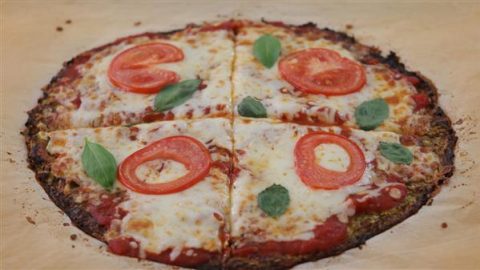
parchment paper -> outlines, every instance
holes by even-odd
[[[421,71],[435,82],[441,94],[441,103],[451,117],[460,138],[457,150],[456,173],[449,183],[435,199],[432,205],[424,208],[416,215],[390,230],[368,241],[362,249],[354,249],[336,257],[302,265],[297,269],[428,269],[480,269],[480,168],[477,161],[480,154],[479,126],[480,104],[480,2],[450,4],[428,2],[418,3],[379,3],[294,1],[279,1],[275,2],[253,1],[218,2],[196,1],[189,2],[133,1],[104,1],[17,1],[1,2],[1,136],[1,265],[1,269],[102,269],[165,268],[159,264],[143,262],[108,254],[103,246],[71,225],[69,220],[54,205],[35,181],[32,172],[27,169],[24,141],[19,133],[26,120],[26,111],[34,106],[41,89],[60,68],[62,63],[80,52],[122,36],[147,31],[169,30],[182,27],[185,23],[234,17],[239,18],[281,20],[291,23],[302,23],[310,21],[339,30],[345,30],[346,24],[353,24],[351,32],[362,42],[397,52],[408,66]]]

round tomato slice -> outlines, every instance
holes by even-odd
[[[297,142],[294,150],[295,160],[295,165],[296,173],[305,184],[313,188],[326,189],[330,190],[340,188],[344,186],[352,184],[360,180],[366,168],[366,162],[362,151],[355,143],[343,136],[324,132],[313,132],[304,136]],[[336,144],[345,150],[350,158],[350,162],[345,172],[330,170],[321,166],[316,162],[315,149],[319,144]]]
[[[341,56],[338,52],[321,48],[314,48],[295,52],[288,55],[280,60],[278,67],[282,77],[296,88],[301,91],[313,94],[321,94],[329,96],[349,94],[360,90],[366,82],[366,77],[364,69],[361,65],[351,60]]]
[[[108,71],[108,76],[112,84],[126,91],[147,94],[155,93],[159,91],[167,85],[179,81],[180,77],[174,72],[160,68],[156,65],[163,63],[177,62],[183,60],[184,56],[182,50],[172,45],[164,43],[150,43],[133,47],[122,52],[115,57],[110,64]]]
[[[119,165],[118,174],[119,181],[126,187],[136,192],[146,194],[168,194],[182,191],[192,186],[202,180],[208,175],[212,162],[208,149],[200,142],[192,137],[182,136],[172,136],[157,141],[134,153],[129,156]],[[138,178],[136,174],[136,170],[141,164],[156,159],[162,159],[173,160],[182,163],[189,172],[183,176],[171,181],[163,183],[148,183]]]

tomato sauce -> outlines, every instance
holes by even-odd
[[[193,248],[183,248],[179,255],[173,260],[170,258],[170,254],[173,248],[169,248],[159,253],[146,252],[146,257],[147,259],[163,263],[171,264],[183,267],[192,267],[204,264],[219,256],[218,252],[210,252],[203,249]],[[132,257],[139,257],[140,253],[140,243],[132,237],[120,237],[109,241],[108,242],[108,247],[111,252],[115,254]]]
[[[366,198],[366,194],[356,194],[349,196],[355,206],[357,214],[382,212],[393,208],[401,204],[404,200],[407,194],[407,189],[405,185],[401,183],[395,183],[397,184],[390,185],[381,189],[378,196]]]
[[[143,116],[143,120],[148,123],[151,122],[166,120],[173,120],[175,117],[174,113],[170,112],[164,113],[148,113]]]
[[[428,107],[429,103],[429,99],[428,96],[422,93],[418,93],[420,94],[416,94],[412,95],[412,99],[413,99],[415,103],[415,107],[414,110],[415,112],[424,108]]]
[[[212,24],[213,25],[207,25],[201,28],[201,31],[209,31],[226,30],[230,30],[235,32],[239,30],[238,29],[244,26],[244,23],[241,21],[233,20],[229,20],[216,25]]]
[[[87,207],[88,211],[97,222],[101,225],[109,227],[112,220],[114,219],[123,218],[127,213],[127,212],[117,207],[120,201],[116,202],[114,201],[113,197],[108,197],[101,200],[100,205],[91,205]]]
[[[314,238],[309,240],[277,241],[270,241],[259,243],[248,244],[242,247],[238,248],[232,250],[233,255],[240,256],[247,256],[253,254],[259,254],[265,256],[275,254],[280,254],[299,255],[328,250],[343,243],[347,238],[347,224],[340,222],[336,216],[331,216],[322,224],[317,226],[314,230]]]

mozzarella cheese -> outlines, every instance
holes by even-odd
[[[377,175],[377,170],[388,172],[411,170],[425,172],[431,163],[438,162],[438,157],[432,153],[423,153],[418,146],[408,146],[415,158],[411,165],[394,164],[381,156],[377,149],[380,141],[389,142],[399,142],[399,135],[391,132],[367,132],[359,130],[352,130],[349,139],[356,143],[362,150],[366,159],[367,167],[361,179],[354,184],[334,190],[313,189],[305,185],[295,172],[294,157],[294,148],[297,141],[311,130],[321,130],[339,134],[342,130],[337,127],[326,128],[280,123],[274,123],[268,120],[245,120],[239,119],[234,122],[235,145],[234,146],[238,161],[236,165],[240,171],[234,182],[231,196],[232,204],[231,214],[232,220],[231,234],[233,238],[243,239],[260,242],[271,240],[283,241],[294,240],[310,240],[314,235],[312,230],[332,215],[337,215],[341,221],[347,222],[349,217],[355,213],[348,196],[355,193],[365,192],[372,196],[378,196],[380,188],[390,184]],[[288,189],[290,197],[290,204],[285,214],[275,219],[265,215],[257,205],[257,193],[274,184],[279,184]],[[341,171],[349,162],[344,149],[336,145],[324,144],[323,149],[318,147],[314,150],[321,166],[327,164],[331,169]],[[418,176],[425,180],[431,178],[435,172],[431,170]],[[404,181],[413,181],[404,172],[401,176]],[[368,190],[374,182],[379,189]],[[377,169],[374,168],[373,161],[377,161]]]
[[[347,152],[341,147],[335,144],[319,144],[314,150],[316,160],[317,164],[318,164],[327,169],[340,172],[346,172],[350,162],[350,158]]]
[[[259,99],[266,108],[268,117],[290,121],[302,115],[315,118],[323,124],[336,124],[336,114],[346,121],[347,126],[356,127],[354,116],[355,108],[365,101],[377,98],[384,98],[389,103],[390,117],[377,129],[399,132],[403,121],[413,113],[414,101],[409,97],[416,92],[414,87],[405,79],[394,80],[394,74],[383,65],[364,65],[367,79],[366,84],[360,91],[350,94],[338,96],[326,96],[319,94],[305,94],[298,91],[294,91],[294,87],[282,78],[278,70],[278,62],[281,58],[293,52],[309,48],[324,48],[336,51],[341,55],[351,60],[356,61],[353,54],[340,45],[325,39],[312,39],[301,35],[297,35],[288,29],[269,25],[244,27],[237,36],[235,52],[236,58],[233,78],[235,113],[238,114],[237,106],[245,97],[250,96]],[[253,45],[256,39],[267,33],[277,37],[281,42],[282,49],[281,55],[273,67],[269,68],[264,67],[253,55]]]
[[[199,118],[231,114],[231,91],[230,72],[233,59],[233,42],[229,32],[222,30],[217,31],[201,32],[190,30],[173,34],[168,39],[158,38],[150,39],[144,36],[135,38],[128,42],[124,41],[117,45],[110,46],[98,52],[86,63],[77,68],[81,76],[77,82],[61,89],[51,93],[61,104],[70,109],[62,113],[62,117],[69,128],[108,126],[143,122],[142,118],[148,109],[153,109],[155,94],[141,94],[124,91],[112,85],[107,77],[107,70],[113,58],[124,50],[145,43],[159,42],[171,44],[181,49],[184,54],[184,59],[178,62],[158,64],[159,67],[176,72],[182,80],[201,78],[206,85],[205,89],[195,92],[189,100],[169,111],[176,119]],[[71,108],[73,101],[77,102],[80,97],[80,104],[79,108]]]
[[[128,199],[121,203],[119,207],[127,211],[127,215],[122,220],[115,220],[111,223],[120,226],[120,236],[130,236],[138,240],[143,251],[158,253],[169,248],[173,249],[170,255],[173,261],[183,247],[200,248],[210,251],[219,251],[222,244],[218,237],[220,229],[224,225],[228,211],[229,192],[227,175],[217,168],[212,167],[208,176],[192,187],[181,192],[171,194],[154,196],[137,193],[125,188],[118,182],[116,184],[121,190],[125,190]],[[111,152],[119,164],[129,155],[151,143],[162,138],[177,135],[191,136],[209,146],[213,145],[231,150],[232,146],[231,135],[231,125],[227,119],[203,119],[194,122],[180,121],[171,121],[152,124],[145,124],[132,127],[114,127],[91,129],[64,130],[41,134],[49,138],[47,149],[50,154],[58,156],[52,164],[53,174],[58,177],[64,177],[74,181],[82,188],[90,190],[90,194],[104,192],[103,188],[85,174],[82,166],[81,159],[85,138],[102,145]],[[180,164],[172,161],[158,160],[145,163],[137,169],[137,176],[142,177],[148,177],[148,182],[164,182],[180,176],[186,172],[185,168]],[[230,162],[229,158],[212,152],[212,160]],[[106,238],[119,236],[117,231],[113,236],[111,232],[106,234]],[[158,172],[159,165],[163,167],[162,172]],[[82,201],[89,198],[77,198]]]

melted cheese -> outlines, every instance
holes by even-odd
[[[398,132],[402,121],[412,114],[414,104],[410,97],[415,91],[414,87],[405,79],[394,80],[392,72],[382,65],[373,65],[365,66],[367,81],[365,86],[358,92],[342,96],[306,95],[301,92],[294,91],[294,87],[282,78],[278,70],[278,62],[270,69],[266,68],[257,61],[252,53],[254,41],[263,34],[269,33],[280,39],[282,46],[282,50],[280,58],[293,52],[309,48],[324,48],[336,51],[346,58],[356,61],[354,55],[340,45],[324,39],[311,39],[305,36],[296,35],[287,29],[268,25],[258,27],[244,27],[237,36],[235,69],[233,74],[235,113],[237,105],[246,97],[251,96],[259,99],[266,108],[268,117],[290,121],[300,114],[305,114],[310,117],[314,117],[324,123],[335,124],[335,117],[336,113],[343,119],[347,120],[346,125],[356,127],[354,116],[355,108],[363,102],[376,98],[385,98],[389,104],[390,117],[377,129]]]
[[[266,120],[244,121],[240,119],[234,122],[235,145],[238,161],[237,166],[240,170],[238,176],[234,181],[232,196],[232,237],[254,241],[276,240],[280,241],[297,240],[307,240],[313,237],[313,230],[316,225],[321,224],[330,216],[337,215],[341,221],[348,222],[348,217],[355,214],[348,199],[349,194],[364,192],[372,196],[379,196],[378,189],[368,190],[369,186],[374,183],[381,187],[389,184],[383,179],[379,178],[373,169],[372,161],[376,160],[379,169],[389,173],[397,170],[414,169],[418,166],[424,168],[439,159],[431,153],[422,153],[418,147],[414,146],[409,147],[416,158],[411,166],[395,164],[382,157],[377,150],[380,141],[391,142],[399,142],[399,135],[389,132],[367,132],[359,130],[352,130],[349,139],[357,143],[364,153],[367,164],[367,168],[361,179],[354,184],[335,190],[312,189],[304,184],[295,172],[294,161],[294,147],[299,138],[306,134],[309,129],[340,133],[340,129],[336,127],[322,128],[292,124],[273,123]],[[257,205],[257,194],[272,184],[280,184],[288,189],[291,201],[289,207],[284,215],[274,219],[263,214]],[[316,150],[323,155],[322,159],[328,160],[333,169],[341,169],[345,164],[345,150],[339,146],[324,145],[324,149]],[[404,181],[410,181],[409,177],[404,176]]]
[[[162,183],[171,181],[185,175],[188,171],[183,164],[172,160],[166,160],[158,159],[143,163],[137,168],[136,173],[140,180],[144,181],[148,183]]]
[[[341,147],[336,144],[319,144],[314,150],[316,161],[316,163],[325,168],[331,170],[341,172],[346,172],[350,162],[350,157],[346,151]]]
[[[162,68],[176,72],[182,80],[200,78],[207,86],[206,88],[195,92],[192,97],[184,103],[169,111],[174,114],[175,119],[200,118],[215,115],[223,115],[230,114],[231,94],[230,72],[233,59],[233,42],[228,32],[223,31],[199,32],[181,32],[173,35],[167,40],[159,38],[155,39],[149,39],[145,37],[136,38],[130,43],[123,42],[117,45],[109,47],[98,53],[88,62],[80,67],[81,78],[79,82],[73,85],[73,96],[68,97],[64,96],[65,91],[60,91],[55,97],[66,106],[79,95],[81,102],[80,107],[65,113],[70,128],[116,125],[142,122],[142,117],[148,107],[153,108],[155,94],[139,94],[120,90],[112,85],[107,76],[108,67],[115,56],[125,50],[140,44],[159,42],[171,44],[181,49],[184,54],[184,59],[178,62],[158,64]]]
[[[122,219],[114,222],[120,226],[120,236],[131,236],[140,241],[142,251],[158,253],[169,248],[173,248],[171,255],[173,260],[184,247],[201,248],[211,251],[218,251],[221,247],[221,242],[218,237],[223,222],[214,216],[215,212],[223,221],[228,210],[228,176],[213,166],[208,176],[203,180],[192,187],[181,192],[165,195],[153,196],[133,192],[125,188],[117,181],[117,187],[127,192],[128,199],[119,205],[129,213]],[[50,137],[47,151],[58,156],[52,166],[56,168],[54,172],[55,176],[72,178],[83,188],[90,188],[94,193],[104,191],[97,183],[86,175],[81,164],[81,154],[83,150],[84,138],[102,145],[110,151],[119,163],[127,156],[153,142],[162,138],[175,135],[184,135],[193,137],[206,144],[231,149],[231,130],[229,121],[224,119],[206,119],[193,122],[175,121],[141,125],[135,126],[135,137],[132,138],[131,128],[125,127],[117,127],[55,131],[42,135]],[[185,170],[182,165],[175,162],[158,160],[143,164],[137,170],[139,177],[145,177],[149,178],[148,182],[162,182],[184,174]],[[213,153],[212,160],[230,161],[223,156]],[[159,174],[158,169],[163,164],[163,169]],[[107,232],[107,239],[112,236]]]

